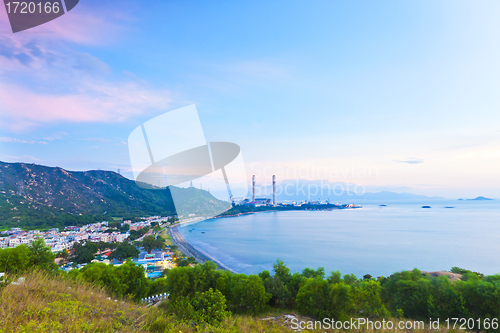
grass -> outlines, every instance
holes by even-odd
[[[25,275],[25,281],[18,285],[10,284],[1,290],[0,299],[0,332],[134,332],[143,331],[146,326],[152,312],[148,309],[128,301],[110,299],[102,289],[85,283],[71,281],[63,277],[53,277],[41,272],[35,272]]]
[[[172,332],[178,333],[211,332],[231,333],[242,332],[267,332],[271,333],[292,332],[290,320],[285,316],[291,314],[303,320],[313,320],[284,309],[272,309],[258,316],[238,315],[233,314],[227,318],[217,327],[211,327],[203,324],[197,325],[193,322],[181,322],[168,312],[166,302],[157,307],[148,308],[139,304],[126,300],[110,298],[103,289],[84,282],[70,280],[63,276],[52,276],[39,271],[24,275],[25,281],[18,285],[10,284],[0,290],[0,333],[9,332]],[[343,332],[375,332],[371,330],[318,330],[305,330],[301,332]],[[410,331],[416,333],[439,332],[459,332],[459,330],[449,331],[443,328],[439,330],[424,329]],[[410,332],[407,330],[376,330],[376,332]]]
[[[198,332],[206,330],[213,332],[290,332],[284,327],[255,318],[243,316],[233,316],[228,318],[218,327],[197,326],[190,322],[181,322],[160,307],[154,307],[148,308],[130,301],[110,298],[103,289],[80,281],[73,281],[61,276],[52,276],[40,271],[24,275],[24,282],[18,285],[10,284],[0,290],[0,332],[110,332]]]
[[[165,244],[167,245],[171,245],[173,244],[170,236],[168,233],[168,227],[164,229],[159,235],[160,236],[164,239],[165,239]]]

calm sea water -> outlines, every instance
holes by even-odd
[[[360,277],[367,273],[373,276],[387,276],[395,272],[415,268],[428,271],[449,270],[453,265],[489,274],[500,273],[500,200],[490,201],[456,201],[389,203],[384,207],[374,204],[364,204],[362,209],[321,211],[267,212],[231,218],[213,219],[179,228],[186,240],[234,270],[243,273],[257,273],[265,269],[270,271],[277,258],[281,258],[294,273],[308,267],[313,268],[324,267],[327,272],[338,270],[343,274],[353,273]],[[431,209],[423,209],[421,205],[431,205]]]

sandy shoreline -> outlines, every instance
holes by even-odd
[[[178,229],[181,225],[176,225],[168,228],[168,233],[170,236],[173,243],[178,246],[179,250],[187,256],[187,257],[192,256],[201,264],[207,261],[212,261],[217,264],[218,268],[230,271],[236,274],[236,272],[225,265],[208,254],[203,251],[196,248],[191,244],[185,240],[185,239],[181,234]]]

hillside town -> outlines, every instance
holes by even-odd
[[[69,226],[60,231],[57,227],[46,231],[34,230],[23,230],[19,227],[0,232],[0,248],[14,248],[23,244],[28,246],[37,239],[43,239],[45,243],[54,253],[71,255],[74,251],[75,244],[95,243],[104,244],[119,244],[130,241],[135,241],[138,247],[137,256],[131,260],[137,265],[144,266],[145,274],[148,278],[160,277],[163,270],[176,267],[174,253],[168,244],[161,249],[146,251],[138,245],[143,238],[149,236],[155,236],[153,226],[160,226],[173,217],[152,216],[141,218],[136,222],[125,220],[119,223],[120,230],[111,227],[112,224],[116,225],[118,223],[105,221],[81,226]],[[124,261],[111,258],[113,250],[106,248],[95,253],[95,257],[90,261],[120,266]],[[58,260],[61,269],[67,271],[84,267],[88,263],[76,263],[66,260]],[[129,239],[134,232],[141,237]],[[144,233],[136,232],[140,230],[148,230]]]
[[[127,232],[111,231],[110,230],[108,221],[99,222],[82,226],[66,226],[62,232],[57,228],[52,228],[47,231],[31,230],[23,230],[20,228],[11,228],[11,230],[0,232],[0,248],[15,247],[22,244],[28,245],[37,238],[42,238],[47,246],[51,248],[53,252],[58,252],[72,248],[75,242],[85,241],[110,243],[115,242],[120,243],[128,239],[132,230],[139,230],[145,227],[150,227],[152,223],[156,223],[161,224],[168,220],[169,217],[151,216],[153,217],[141,218],[139,222],[132,223],[129,219],[121,222],[121,226],[128,225],[129,227]],[[153,232],[150,229],[149,235]]]

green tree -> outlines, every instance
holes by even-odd
[[[229,272],[224,272],[224,277],[219,278],[217,282],[217,289],[221,291],[225,296],[230,310],[236,312],[249,312],[253,314],[259,313],[266,309],[269,300],[271,296],[270,294],[266,292],[262,279],[258,276],[254,275],[236,274]]]
[[[98,248],[100,252],[101,250],[101,252],[107,249],[108,247],[109,249],[109,247],[108,243],[100,241],[98,243]]]
[[[123,296],[124,294],[125,286],[122,282],[120,278],[116,273],[116,268],[112,266],[102,263],[95,263],[95,262],[87,265],[80,270],[78,275],[72,277],[81,278],[86,281],[90,282],[98,286],[103,287],[112,294],[116,296]],[[77,270],[73,270],[69,272],[75,275],[74,271],[78,272]]]
[[[74,262],[79,264],[88,263],[95,259],[95,253],[97,252],[98,248],[97,244],[96,244],[92,242],[88,241],[84,243],[83,244],[79,242],[73,244],[73,259],[72,259]]]
[[[274,275],[271,277],[268,271],[264,271],[259,275],[264,282],[265,287],[267,292],[271,294],[270,304],[277,306],[279,305],[284,306],[288,303],[290,303],[290,298],[291,294],[287,286],[291,279],[290,269],[286,266],[282,260],[278,259],[276,263],[273,265]]]
[[[136,300],[146,297],[148,293],[151,286],[151,282],[146,276],[144,268],[141,266],[137,265],[130,261],[127,261],[125,264],[121,265],[116,268],[116,273],[124,289],[124,295],[132,298]]]
[[[155,236],[151,235],[143,238],[141,245],[143,246],[145,251],[149,252],[150,254],[152,250],[156,249],[160,249],[164,247],[165,246],[165,242],[161,237],[155,238]]]
[[[195,311],[194,315],[194,319],[201,322],[205,322],[211,325],[215,326],[221,323],[230,313],[226,310],[226,300],[224,296],[220,291],[211,289],[204,292],[198,293],[196,295],[193,302],[193,307]]]
[[[431,296],[430,283],[430,277],[426,275],[424,277],[419,269],[415,269],[410,272],[406,271],[394,274],[385,280],[383,286],[381,295],[384,303],[388,305],[389,309],[395,313],[399,309],[403,310],[405,316],[418,319],[428,318],[428,302],[433,300],[429,298]]]
[[[22,244],[14,248],[10,248],[0,249],[0,272],[11,273],[19,273],[23,272],[32,267],[31,262],[32,257],[32,253],[26,245]]]
[[[55,255],[47,245],[46,247],[44,240],[41,238],[37,238],[28,246],[23,244],[13,248],[0,249],[0,272],[13,273],[21,273],[36,267],[44,270],[53,272],[57,270],[57,265],[54,263]]]
[[[386,317],[390,315],[386,309],[380,297],[381,287],[380,283],[372,279],[368,279],[359,282],[355,284],[352,290],[353,294],[354,302],[356,305],[356,309],[358,312],[362,311],[363,315],[368,317],[375,318]]]
[[[318,276],[314,278],[308,278],[298,292],[296,300],[298,310],[303,314],[312,316],[316,318],[324,318],[328,317],[330,312],[329,303],[329,282]]]
[[[65,260],[69,258],[69,253],[67,249],[65,249],[63,250],[58,253],[58,257],[59,257]]]
[[[125,260],[125,259],[138,257],[140,253],[140,251],[133,245],[128,242],[121,242],[114,251],[109,257],[109,259]]]
[[[290,293],[289,302],[288,300],[287,306],[291,307],[295,307],[296,305],[296,299],[298,292],[303,285],[304,285],[307,278],[302,275],[302,274],[298,273],[294,273],[290,279],[287,286]],[[323,275],[318,275],[321,276]]]
[[[74,270],[70,271],[69,276],[75,279],[82,279],[98,286],[104,287],[107,291],[116,296],[121,297],[127,297],[138,300],[148,295],[152,283],[145,275],[144,268],[128,261],[124,264],[117,267],[100,263],[91,263],[79,270]]]
[[[173,261],[177,264],[178,267],[185,267],[189,266],[190,263],[189,260],[188,260],[184,258],[177,258]]]
[[[54,262],[55,256],[50,247],[46,246],[44,240],[41,238],[37,238],[31,242],[28,248],[30,252],[31,261],[32,265],[39,267],[45,270],[55,271],[58,267]]]
[[[323,267],[319,267],[317,270],[306,268],[302,271],[302,275],[306,278],[315,278],[316,276],[320,276],[324,278],[325,274],[325,271]]]

